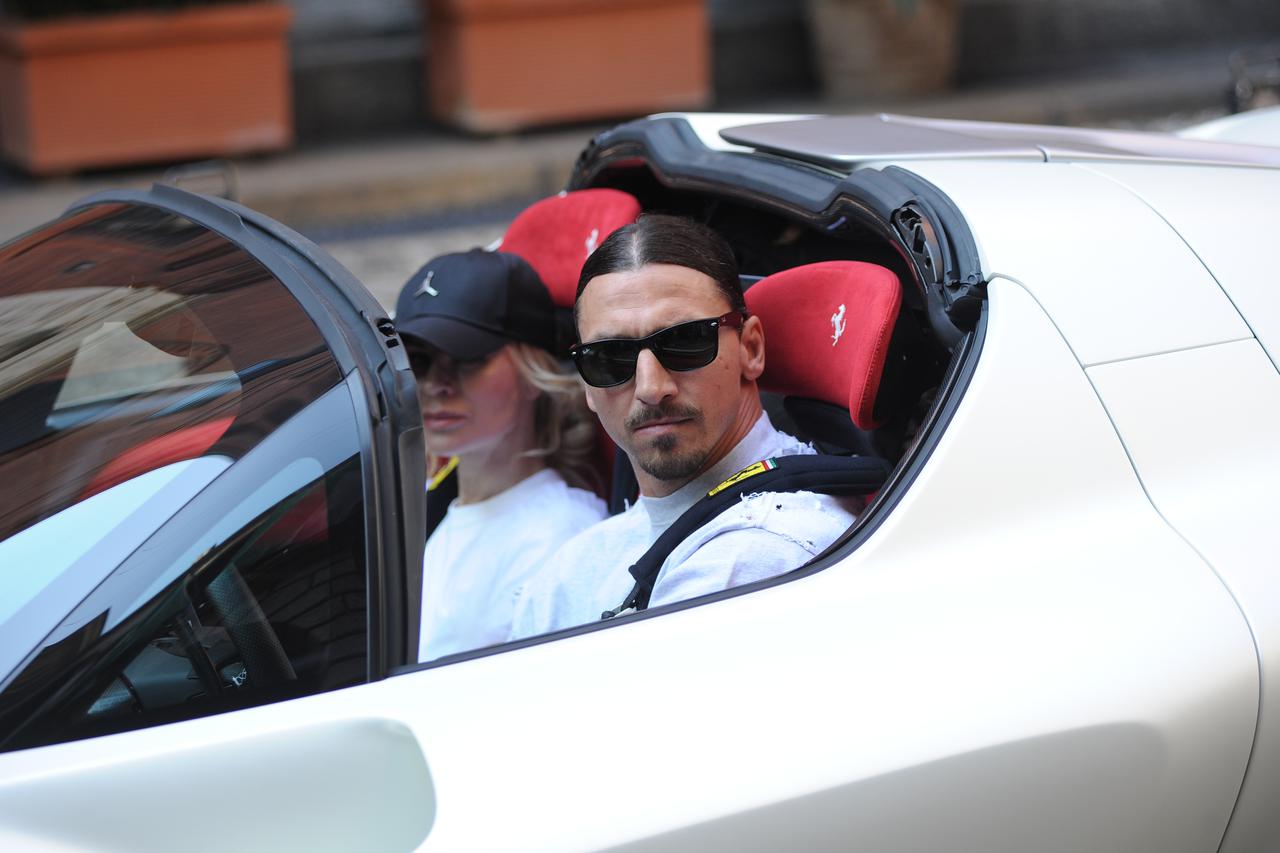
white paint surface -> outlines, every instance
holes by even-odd
[[[1045,309],[1083,364],[1090,365],[1250,337],[1250,330],[1192,250],[1148,205],[1124,188],[1078,165],[1047,163],[938,163],[910,163],[910,168],[943,190],[957,205],[982,244],[986,273],[1007,275],[1023,282]],[[1177,167],[1188,177],[1204,170],[1200,167]],[[1270,177],[1265,170],[1248,170],[1248,174]]]
[[[1274,807],[1280,792],[1280,701],[1275,697],[1280,680],[1280,616],[1275,605],[1280,599],[1280,530],[1275,518],[1276,490],[1280,477],[1280,379],[1257,341],[1250,340],[1094,368],[1088,372],[1113,418],[1156,507],[1214,567],[1239,601],[1261,648],[1262,708],[1257,745],[1224,853],[1274,849],[1280,834],[1280,815]]]
[[[1280,364],[1280,262],[1273,251],[1277,240],[1276,215],[1280,207],[1280,170],[1268,171],[1226,168],[1182,169],[1170,166],[1111,164],[1088,167],[1093,171],[1113,179],[1143,199],[1178,232],[1234,304],[1275,363]]]

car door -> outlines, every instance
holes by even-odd
[[[423,460],[413,380],[398,339],[378,305],[338,265],[298,235],[233,204],[159,187],[97,196],[0,249],[0,475],[7,484],[0,511],[0,757],[7,769],[69,741],[114,743],[132,729],[144,740],[180,721],[370,682],[407,659],[415,609],[407,606],[406,585],[421,577]],[[54,843],[39,832],[7,847]]]

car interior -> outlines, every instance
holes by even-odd
[[[850,238],[847,228],[839,239],[810,229],[777,214],[689,192],[675,192],[627,173],[626,188],[604,187],[562,193],[531,205],[517,216],[506,231],[500,249],[522,255],[539,273],[561,311],[566,333],[572,337],[572,309],[580,267],[590,252],[610,233],[646,211],[680,214],[708,223],[731,243],[739,262],[748,309],[762,318],[766,332],[768,358],[761,384],[765,407],[777,427],[813,443],[822,453],[869,455],[896,465],[912,442],[945,372],[951,354],[928,335],[919,288],[911,266],[888,241],[868,229]],[[600,430],[602,477],[611,512],[620,512],[636,490],[629,463]],[[833,358],[833,349],[843,339],[842,357]]]
[[[844,227],[837,238],[783,216],[725,200],[662,190],[654,184],[638,187],[645,201],[631,192],[613,187],[585,188],[541,200],[522,211],[508,228],[498,248],[523,256],[539,273],[560,310],[561,340],[575,341],[572,312],[581,265],[598,244],[616,229],[635,220],[645,210],[683,215],[706,222],[728,240],[737,257],[748,311],[762,319],[766,340],[766,369],[760,381],[762,402],[775,426],[812,444],[821,453],[847,459],[825,463],[823,490],[846,496],[866,512],[891,472],[907,458],[931,412],[954,355],[931,334],[921,288],[908,261],[883,235]],[[621,513],[639,492],[630,462],[599,428],[599,479],[611,513]],[[630,596],[605,616],[646,608],[670,535],[662,537],[631,570],[639,578]],[[441,470],[428,490],[428,536],[457,491],[449,470]],[[704,499],[689,515],[730,505],[731,494]],[[814,488],[797,477],[775,477],[776,488]],[[636,572],[642,565],[650,569],[644,577]]]

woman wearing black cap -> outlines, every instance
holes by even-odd
[[[550,297],[532,267],[513,254],[477,250],[438,257],[419,270],[400,291],[395,319],[417,377],[428,455],[456,459],[458,495],[426,542],[419,661],[506,641],[516,600],[525,581],[563,541],[606,515],[604,502],[583,488],[591,478],[595,425],[576,377],[562,369],[555,355],[555,315]]]

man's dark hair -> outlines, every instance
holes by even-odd
[[[598,276],[622,271],[637,270],[649,264],[669,264],[691,269],[709,276],[729,301],[731,310],[746,310],[736,262],[729,244],[710,227],[687,218],[660,214],[644,214],[637,221],[616,230],[588,257],[581,271],[575,298],[574,316],[577,321],[577,305],[589,281]]]

